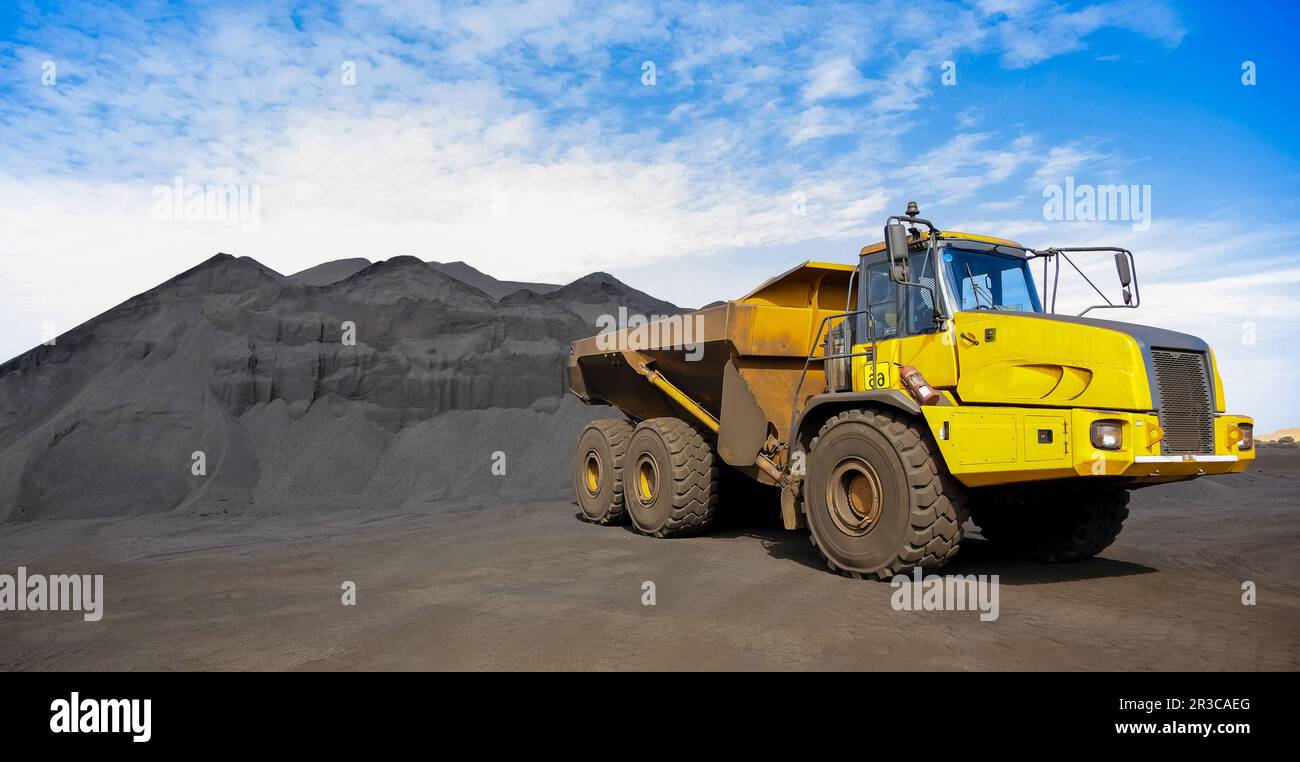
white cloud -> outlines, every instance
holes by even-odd
[[[809,80],[803,89],[803,97],[805,101],[812,102],[827,99],[851,97],[859,95],[867,91],[870,86],[849,57],[840,57],[825,62],[813,68],[809,73]]]
[[[1040,188],[1047,185],[1064,183],[1066,177],[1077,173],[1086,167],[1094,168],[1110,159],[1104,154],[1076,142],[1064,145],[1054,146],[1050,149],[1046,158],[1037,169],[1031,181],[1033,185]]]
[[[792,121],[788,133],[789,142],[797,146],[816,139],[851,133],[857,123],[854,112],[844,109],[819,106],[814,106],[799,113]]]
[[[994,0],[977,3],[977,10],[995,20],[996,29],[1003,48],[1003,61],[1009,67],[1022,68],[1039,63],[1052,57],[1085,49],[1090,35],[1104,28],[1124,29],[1161,42],[1170,47],[1178,45],[1186,34],[1186,30],[1175,13],[1162,3],[1151,0],[1122,0],[1074,9],[1064,4],[1045,0]]]
[[[1011,141],[1003,147],[996,145],[993,134],[985,132],[973,133],[959,133],[949,140],[920,156],[915,166],[907,169],[906,174],[932,193],[936,204],[950,204],[973,197],[986,186],[1002,182],[1024,167],[1032,165],[1041,165],[1045,160],[1038,152],[1036,136],[1023,135]]]

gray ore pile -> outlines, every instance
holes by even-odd
[[[341,509],[381,510],[414,509],[442,500],[556,498],[570,491],[570,450],[583,424],[610,411],[586,407],[565,392],[562,372],[567,343],[595,332],[592,315],[628,311],[665,315],[682,311],[597,272],[565,286],[498,281],[462,263],[427,263],[412,257],[338,260],[286,277],[249,258],[221,254],[0,366],[0,520],[106,516],[173,511],[195,514],[250,514]],[[196,453],[201,453],[207,473],[195,475]],[[354,325],[355,343],[344,341]]]

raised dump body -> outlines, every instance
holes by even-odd
[[[798,408],[810,397],[825,391],[825,379],[821,361],[806,362],[810,354],[819,357],[825,352],[817,336],[826,319],[853,309],[855,300],[848,295],[854,267],[842,264],[807,262],[769,280],[740,299],[694,312],[628,326],[572,344],[567,376],[571,390],[586,402],[611,404],[638,421],[667,416],[700,421],[694,403],[717,422],[719,454],[729,465],[752,468],[760,451],[787,442],[796,387],[807,368],[798,399]],[[655,372],[689,398],[685,400],[647,378]]]

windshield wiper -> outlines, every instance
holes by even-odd
[[[976,303],[976,309],[979,309],[983,308],[980,302],[980,288],[974,278],[969,262],[968,261],[965,265],[966,273],[971,284]],[[992,303],[992,298],[990,294],[990,303]]]

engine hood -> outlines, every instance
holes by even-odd
[[[953,319],[959,371],[957,393],[963,402],[989,404],[1023,404],[1142,411],[1151,411],[1159,408],[1159,393],[1154,381],[1152,349],[1199,352],[1211,363],[1208,344],[1195,336],[1137,324],[1080,317],[1017,312],[975,311],[957,313]]]

